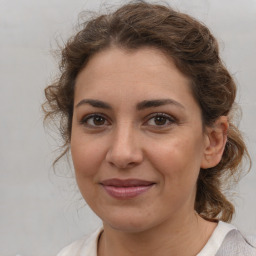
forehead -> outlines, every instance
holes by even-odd
[[[162,51],[154,48],[144,48],[130,51],[118,48],[110,48],[98,53],[92,57],[84,68],[79,74],[76,81],[75,98],[75,104],[84,97],[91,98],[91,97],[111,101],[115,100],[123,102],[129,99],[129,102],[155,98],[166,98],[167,96],[177,101],[193,101],[193,97],[190,88],[190,80],[178,70],[171,58],[166,56]]]
[[[81,73],[87,74],[87,79],[90,72],[92,78],[95,74],[99,77],[117,73],[121,75],[128,72],[132,72],[133,75],[138,75],[142,76],[143,74],[152,76],[154,72],[158,72],[156,73],[174,70],[181,75],[180,76],[184,77],[184,80],[189,80],[179,71],[174,63],[173,59],[162,51],[157,49],[153,47],[144,47],[137,49],[133,50],[116,47],[110,47],[93,55],[88,62],[82,71],[78,76],[78,80]],[[144,70],[144,73],[139,73]]]

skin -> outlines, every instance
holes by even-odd
[[[223,117],[219,118],[213,127],[207,127],[203,131],[200,109],[190,90],[190,81],[176,67],[172,60],[164,55],[161,51],[151,48],[144,48],[134,51],[129,51],[113,47],[94,55],[77,77],[75,88],[73,118],[71,140],[71,151],[78,185],[82,195],[90,207],[103,221],[104,231],[100,239],[98,250],[98,255],[141,255],[168,256],[177,255],[195,255],[203,248],[217,224],[203,219],[194,212],[194,205],[197,179],[200,169],[212,167],[220,161],[226,141],[227,119]],[[134,198],[123,200],[119,200],[110,196],[103,188],[100,183],[104,180],[113,178],[124,179],[139,179],[154,182],[153,186],[144,193]],[[148,100],[169,100],[160,106],[141,106]],[[95,100],[101,103],[96,105]],[[160,118],[155,117],[160,114]]]

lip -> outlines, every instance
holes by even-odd
[[[148,181],[136,179],[124,179],[126,180],[118,179],[110,179],[100,182],[106,192],[111,196],[117,199],[121,199],[125,200],[126,199],[130,199],[138,196],[146,192],[151,188],[154,186],[155,182]]]

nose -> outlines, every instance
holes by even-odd
[[[126,126],[122,128],[121,127],[116,129],[116,131],[113,131],[113,135],[111,140],[111,144],[106,155],[106,161],[110,164],[118,168],[119,169],[124,169],[131,168],[135,166],[140,164],[143,160],[143,152],[139,143],[139,139],[137,134],[132,127],[128,127]]]

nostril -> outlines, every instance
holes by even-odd
[[[142,153],[138,151],[139,152],[131,152],[128,154],[123,152],[123,154],[114,154],[113,150],[111,153],[111,151],[107,153],[106,157],[106,161],[112,166],[114,166],[120,169],[124,169],[131,168],[141,163],[143,158]]]
[[[120,169],[131,168],[139,164],[143,159],[143,155],[139,142],[135,140],[135,137],[131,135],[131,131],[126,131],[124,128],[123,130],[119,130],[112,139],[112,143],[109,147],[107,152],[106,153],[106,161],[113,166],[114,166]]]
[[[136,164],[135,162],[129,162],[113,161],[108,161],[108,162],[111,166],[116,167],[119,169],[124,169],[131,168],[137,165]]]

